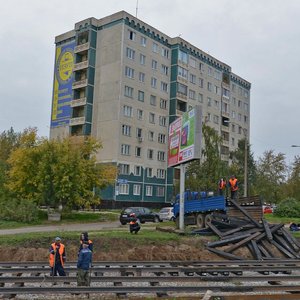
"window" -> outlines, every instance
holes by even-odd
[[[211,120],[211,114],[209,113],[207,113],[207,116],[205,118],[205,122],[210,122]]]
[[[160,99],[160,108],[163,109],[167,109],[167,100],[163,99]]]
[[[169,56],[169,50],[163,47],[161,49],[161,55],[164,57],[168,58]]]
[[[168,83],[162,81],[161,84],[161,91],[166,92],[167,94],[168,90]]]
[[[148,149],[147,158],[152,160],[153,159],[154,151],[153,149]]]
[[[120,164],[119,167],[119,174],[124,175],[129,175],[130,171],[130,168],[128,164]]]
[[[149,131],[148,134],[148,140],[150,141],[154,141],[154,132],[153,131]]]
[[[209,97],[207,97],[207,105],[210,106],[211,106],[211,98]]]
[[[144,92],[139,90],[138,93],[138,101],[140,101],[144,102]]]
[[[223,97],[228,98],[229,98],[230,94],[230,93],[228,89],[223,88]]]
[[[127,125],[122,125],[122,134],[126,136],[131,136],[131,126]]]
[[[130,30],[128,34],[128,38],[133,41],[135,41],[136,35],[136,33],[135,32]]]
[[[208,67],[208,76],[213,76],[212,68],[210,67]]]
[[[200,62],[199,65],[199,69],[202,74],[204,71],[204,64]]]
[[[140,195],[141,193],[141,185],[137,184],[134,184],[133,187],[133,195]]]
[[[232,111],[231,115],[233,119],[235,119],[236,115],[235,111]]]
[[[199,87],[203,88],[204,86],[204,79],[203,78],[199,78]]]
[[[165,192],[165,188],[161,186],[157,186],[156,191],[156,196],[161,197],[163,197]]]
[[[134,78],[134,69],[131,68],[127,66],[125,68],[125,76],[130,78]]]
[[[154,88],[156,88],[157,84],[157,79],[155,77],[151,77],[151,86]]]
[[[163,169],[157,169],[157,178],[164,179],[165,177],[166,171]]]
[[[248,118],[245,114],[244,116],[244,123],[247,123],[248,119]]]
[[[142,54],[140,54],[140,63],[141,65],[145,65],[146,60],[146,56]]]
[[[203,94],[199,93],[198,96],[198,101],[201,103],[203,103]]]
[[[141,82],[145,82],[145,73],[141,72],[139,72],[139,81]]]
[[[232,146],[235,146],[235,139],[233,138],[232,137],[231,142]]]
[[[238,128],[238,133],[241,134],[242,134],[242,127],[240,125]]]
[[[214,104],[215,108],[219,109],[219,101],[218,100],[214,100]]]
[[[196,94],[195,91],[191,90],[189,90],[189,98],[193,100],[197,99],[196,98]]]
[[[143,120],[143,110],[139,109],[137,109],[137,119],[139,120]]]
[[[133,98],[133,88],[129,87],[130,86],[125,86],[125,90],[124,95],[127,97]]]
[[[158,136],[158,142],[161,143],[165,144],[166,142],[166,135],[161,133],[159,133]]]
[[[134,50],[130,48],[126,48],[126,54],[127,58],[134,60],[135,56],[135,51]]]
[[[232,126],[232,132],[235,132],[235,124],[232,124],[231,128]]]
[[[141,138],[142,136],[142,129],[141,128],[137,128],[136,131],[136,136],[137,138]]]
[[[236,91],[236,85],[234,84],[232,84],[232,89],[231,87],[233,93],[234,92]]]
[[[190,56],[189,59],[189,65],[194,68],[196,68],[196,60]]]
[[[159,51],[159,47],[157,43],[153,42],[152,49],[153,52],[158,53]]]
[[[248,107],[249,107],[247,103],[244,103],[244,109],[247,113],[248,111]]]
[[[208,91],[212,91],[212,83],[208,82],[207,83],[207,87]]]
[[[196,76],[195,75],[190,73],[190,77],[189,75],[190,79],[190,82],[194,84],[196,84]]]
[[[153,187],[151,186],[146,186],[146,196],[152,196],[153,192]],[[150,177],[149,175],[148,177]]]
[[[219,124],[219,116],[215,115],[213,117],[213,121],[215,124]]]
[[[242,116],[239,112],[238,117],[238,121],[241,121],[242,117]]]
[[[229,114],[229,104],[225,102],[221,102],[222,104],[222,112],[224,112],[228,114]]]
[[[140,43],[143,47],[146,47],[146,43],[147,39],[145,37],[141,36]]]
[[[178,55],[178,59],[182,62],[186,64],[188,63],[188,54],[180,50],[179,49]]]
[[[132,117],[132,107],[125,105],[123,107],[123,115],[128,117]]]
[[[119,194],[124,195],[128,195],[129,193],[129,184],[119,184]]]
[[[187,80],[188,80],[188,70],[179,66],[178,67],[178,76],[179,76]]]
[[[147,168],[147,177],[153,177],[153,169],[151,168]]]
[[[235,107],[236,105],[236,98],[234,96],[232,99],[232,103]]]
[[[150,104],[154,106],[156,106],[156,96],[152,95],[150,95]]]
[[[140,166],[134,166],[134,175],[137,176],[141,176],[142,167]]]
[[[153,124],[155,123],[155,114],[153,113],[149,113],[149,122]]]
[[[122,144],[121,147],[121,154],[124,155],[130,155],[130,145],[126,144]]]
[[[219,87],[215,85],[215,93],[218,95],[220,95],[220,87]]]
[[[240,100],[238,100],[238,108],[241,108],[242,106],[242,101]]]
[[[168,68],[169,70],[168,66],[167,66],[163,64],[161,66],[161,73],[165,75],[168,75]]]
[[[152,69],[156,70],[157,68],[157,61],[156,60],[152,60]]]
[[[165,161],[165,152],[163,151],[158,151],[157,154],[157,160],[160,161]]]
[[[247,98],[249,97],[249,92],[246,90],[244,90],[244,97]]]
[[[135,153],[136,157],[141,157],[141,147],[136,147],[135,149]]]
[[[221,80],[222,76],[220,71],[215,70],[215,74],[214,75],[215,79],[220,80]]]
[[[159,125],[165,127],[167,126],[167,118],[164,116],[159,116]]]
[[[177,83],[177,91],[179,94],[183,94],[183,95],[187,96],[187,86],[183,84],[179,83]]]

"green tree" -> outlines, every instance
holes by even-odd
[[[291,166],[291,171],[288,179],[283,190],[283,194],[287,197],[297,199],[295,200],[300,201],[300,156],[295,156]]]
[[[285,160],[285,155],[282,153],[275,154],[273,150],[269,150],[264,152],[262,157],[259,158],[257,162],[257,178],[255,187],[255,191],[262,196],[265,202],[272,203],[277,203],[285,197],[282,193],[282,185],[285,184],[288,170]]]
[[[218,134],[216,130],[204,124],[203,123],[202,131],[204,144],[201,153],[201,157],[200,161],[195,161],[190,163],[188,167],[187,172],[186,188],[197,191],[202,190],[216,190],[219,179],[226,173],[228,168],[227,163],[221,160],[219,151],[222,139]]]
[[[35,132],[31,131],[23,136],[21,146],[11,153],[9,160],[10,166],[8,188],[20,199],[24,199],[31,200],[38,204],[48,205],[56,207],[61,204],[66,207],[81,206],[88,207],[91,205],[100,203],[99,197],[95,196],[93,192],[93,188],[102,188],[114,181],[116,173],[116,168],[112,166],[104,166],[96,164],[96,154],[101,148],[101,143],[90,137],[73,137],[64,139],[61,141],[55,140],[39,139]]]

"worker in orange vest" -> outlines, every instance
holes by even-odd
[[[133,213],[131,214],[130,215],[130,220],[129,227],[130,233],[132,233],[134,232],[136,235],[140,229],[140,225],[139,224],[135,214]]]
[[[56,237],[54,243],[52,243],[49,249],[49,264],[51,268],[51,272],[50,275],[53,276],[57,276],[57,272],[60,276],[66,276],[66,274],[64,268],[64,264],[66,259],[65,246],[61,243],[61,239],[60,237]]]
[[[221,178],[219,181],[218,186],[219,195],[224,195],[224,193],[226,190],[226,186],[227,184],[226,179]]]
[[[238,181],[237,179],[233,174],[229,180],[229,186],[231,193],[231,199],[235,199],[237,198],[238,186]]]

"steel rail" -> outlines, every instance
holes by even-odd
[[[235,276],[230,275],[228,276],[141,276],[92,276],[91,279],[92,282],[136,282],[153,282],[157,281],[162,282],[236,282],[234,281],[246,282],[250,281],[255,282],[271,281],[276,282],[291,281],[300,281],[300,275],[287,275],[283,276],[269,275],[243,276],[245,275]],[[50,276],[16,276],[10,277],[0,276],[0,283],[32,283],[44,281],[42,282],[44,283],[62,282],[67,283],[76,282],[77,278],[76,276],[64,276],[60,277],[56,276],[53,278]]]
[[[270,292],[270,285],[264,285],[254,286],[250,285],[236,286],[220,286],[212,285],[198,286],[194,285],[192,286],[123,286],[101,287],[57,287],[53,286],[49,287],[4,287],[0,288],[0,294],[41,294],[48,293],[55,294],[78,293],[122,293],[178,293],[182,292],[187,293],[194,293],[205,292],[208,290],[215,292],[240,292],[244,293],[249,292]],[[275,285],[271,287],[273,292],[277,291],[286,292],[300,292],[300,285]]]

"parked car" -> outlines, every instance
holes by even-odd
[[[159,213],[159,217],[161,221],[174,221],[175,217],[173,211],[173,207],[165,207],[161,209]]]
[[[122,225],[125,225],[131,221],[131,218],[130,216],[133,212],[140,223],[151,222],[156,222],[154,223],[160,222],[160,219],[158,214],[153,212],[148,208],[144,207],[129,207],[121,211],[120,218],[119,218]]]
[[[263,212],[264,214],[268,214],[273,213],[273,208],[270,206],[263,206]]]

